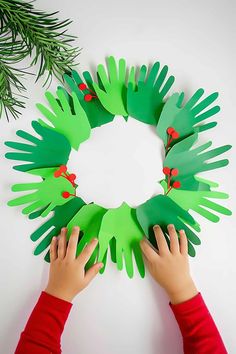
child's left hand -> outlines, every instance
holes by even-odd
[[[80,231],[78,226],[73,228],[67,247],[67,242],[66,237],[67,229],[63,228],[59,237],[53,237],[50,248],[50,271],[48,284],[45,290],[45,292],[63,300],[71,302],[75,296],[87,286],[94,277],[98,274],[99,270],[103,267],[103,263],[96,263],[85,273],[85,266],[92,254],[97,244],[98,240],[94,239],[87,245],[78,257],[76,257],[76,252],[79,233]]]

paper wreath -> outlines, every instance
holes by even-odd
[[[48,249],[53,236],[59,234],[61,228],[67,224],[69,236],[73,225],[79,225],[82,230],[77,249],[78,255],[94,235],[98,235],[99,243],[87,265],[88,267],[98,260],[104,262],[103,272],[105,268],[108,249],[112,259],[117,265],[120,271],[124,264],[129,277],[133,277],[133,255],[141,277],[145,276],[145,268],[139,243],[145,233],[153,245],[157,247],[153,233],[153,225],[158,224],[163,228],[168,243],[167,225],[173,223],[178,231],[184,229],[188,239],[188,254],[195,257],[195,246],[200,244],[200,240],[196,233],[200,231],[200,226],[190,214],[191,210],[213,222],[219,221],[219,214],[230,215],[232,211],[211,200],[218,199],[227,199],[229,195],[215,190],[218,184],[199,177],[200,172],[216,169],[227,165],[229,160],[211,160],[230,149],[230,144],[210,150],[211,142],[195,146],[200,133],[215,126],[216,122],[205,123],[207,119],[215,115],[220,109],[215,103],[219,93],[215,93],[203,98],[204,89],[197,90],[189,100],[184,103],[184,93],[175,93],[165,100],[166,96],[174,82],[174,76],[168,76],[168,66],[161,67],[158,61],[149,69],[144,64],[139,70],[134,67],[128,70],[124,58],[117,61],[111,55],[107,62],[107,71],[101,63],[97,69],[97,82],[94,81],[89,72],[84,72],[82,77],[75,71],[64,75],[65,87],[58,87],[56,98],[49,91],[45,94],[51,109],[41,104],[36,105],[46,120],[32,121],[32,128],[40,138],[19,129],[16,134],[26,142],[5,142],[7,146],[17,151],[5,154],[7,159],[21,161],[13,168],[19,171],[30,173],[39,177],[39,182],[13,185],[12,191],[24,194],[8,202],[10,206],[28,205],[22,209],[23,214],[29,214],[29,218],[45,217],[52,211],[51,217],[30,236],[33,242],[39,241],[34,252],[35,256],[47,250],[45,260],[49,261]],[[112,121],[115,115],[122,115],[126,121],[130,116],[144,123],[156,126],[156,132],[162,140],[165,148],[165,158],[163,162],[163,171],[166,178],[160,182],[164,194],[155,196],[135,209],[124,203],[119,208],[107,209],[93,203],[87,204],[76,195],[76,175],[68,172],[66,166],[72,148],[78,150],[81,143],[89,138],[91,129]]]

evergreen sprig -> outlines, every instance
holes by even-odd
[[[28,56],[32,57],[31,66],[35,65],[39,62],[39,67],[36,78],[36,81],[47,73],[44,85],[48,84],[53,75],[60,80],[64,72],[71,69],[75,64],[75,60],[80,51],[77,47],[73,48],[70,43],[74,41],[75,37],[67,34],[67,27],[72,21],[68,20],[60,21],[54,16],[59,12],[48,13],[34,9],[33,4],[22,0],[0,0],[0,117],[3,111],[8,119],[9,113],[16,119],[20,113],[19,108],[23,108],[24,104],[21,93],[25,88],[20,79],[26,72],[11,66]],[[15,88],[19,93],[12,93]]]

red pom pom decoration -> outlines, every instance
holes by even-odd
[[[80,83],[78,86],[80,90],[86,90],[87,88],[86,84],[84,83]]]
[[[62,194],[63,198],[67,199],[68,198],[70,197],[70,193],[68,191],[64,191]]]
[[[174,181],[172,186],[174,186],[172,187],[177,189],[181,187],[181,185],[180,181]]]
[[[179,137],[179,133],[176,131],[175,131],[171,134],[173,139],[178,139]]]
[[[169,135],[173,135],[171,134],[175,131],[173,127],[169,127],[167,130],[167,132]]]
[[[173,176],[177,176],[179,172],[177,168],[173,168],[172,170],[171,168],[171,175]]]
[[[170,175],[171,171],[169,167],[164,167],[163,169],[163,173],[166,175]]]
[[[84,96],[84,100],[87,102],[91,101],[92,99],[92,95],[91,94],[87,94]]]

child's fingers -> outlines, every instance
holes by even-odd
[[[85,276],[85,280],[87,284],[98,274],[99,270],[103,267],[103,263],[97,263],[95,264],[86,272]]]
[[[157,253],[148,242],[146,239],[144,239],[140,241],[140,246],[143,253],[145,257],[149,262],[153,262],[157,259],[158,255]]]
[[[77,246],[78,242],[78,240],[80,229],[79,227],[74,227],[71,233],[67,248],[66,254],[66,258],[71,260],[75,259],[76,255]]]
[[[62,258],[63,260],[66,254],[66,237],[67,229],[62,227],[61,232],[58,244],[58,258],[62,260]]]
[[[54,236],[52,239],[50,246],[50,262],[52,262],[56,260],[57,258],[57,238]]]
[[[180,250],[181,254],[183,254],[187,255],[188,253],[188,241],[184,230],[180,230],[179,232],[180,240]]]
[[[95,237],[91,242],[86,245],[86,246],[77,258],[80,263],[84,266],[86,265],[86,264],[89,260],[95,249],[97,245],[98,241]]]
[[[178,253],[179,251],[179,247],[178,236],[176,231],[174,225],[171,224],[167,226],[168,231],[170,239],[170,251],[173,253]]]
[[[160,226],[159,225],[155,225],[154,228],[154,232],[158,247],[159,253],[161,255],[163,255],[169,253],[169,250],[168,245],[166,241],[165,237],[162,231]]]

